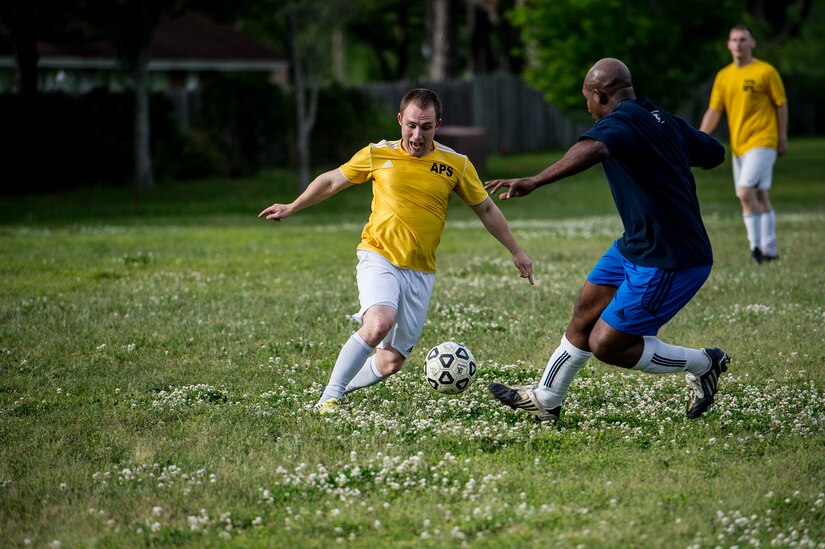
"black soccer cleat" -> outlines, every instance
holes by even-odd
[[[685,375],[689,389],[689,397],[686,410],[687,417],[693,419],[697,418],[704,414],[712,404],[718,389],[718,380],[721,373],[727,371],[730,358],[725,351],[719,348],[704,348],[703,350],[711,361],[710,370],[698,377],[690,372]]]
[[[510,387],[496,382],[488,384],[488,389],[499,402],[515,410],[524,410],[534,415],[537,422],[554,422],[558,421],[561,410],[561,405],[549,410],[545,408],[540,404],[535,395],[535,391],[532,387],[522,386],[518,386]]]
[[[762,264],[765,260],[764,256],[759,248],[754,248],[751,252],[751,256],[754,261],[758,264]]]

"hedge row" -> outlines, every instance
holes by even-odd
[[[132,93],[115,93],[100,89],[83,95],[42,94],[27,102],[14,95],[0,95],[0,119],[4,121],[4,131],[0,133],[0,153],[3,158],[0,192],[17,193],[52,191],[87,185],[130,185],[133,172],[133,140],[134,98]],[[198,93],[188,96],[190,125],[185,129],[178,124],[173,100],[163,93],[150,96],[152,161],[156,179],[187,179],[214,176],[247,176],[271,167],[290,167],[294,155],[295,116],[293,97],[282,88],[251,77],[236,75],[216,75],[208,80]],[[312,145],[313,165],[339,164],[355,152],[353,144],[398,135],[397,123],[365,94],[354,90],[332,87],[322,90]]]

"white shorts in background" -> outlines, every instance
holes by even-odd
[[[762,190],[767,190],[771,188],[773,167],[777,158],[777,151],[772,148],[758,147],[748,151],[744,154],[740,156],[734,156],[732,160],[734,183],[738,194],[738,187],[754,188]]]
[[[373,305],[386,305],[397,309],[396,323],[378,347],[383,349],[390,345],[404,356],[408,357],[419,338],[423,329],[435,280],[435,274],[409,269],[403,269],[394,265],[378,253],[358,249],[357,282],[359,291],[360,311],[351,317],[362,324],[364,313]]]

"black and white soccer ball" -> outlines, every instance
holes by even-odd
[[[469,349],[463,344],[449,341],[441,343],[430,350],[427,355],[424,367],[425,380],[435,391],[445,394],[457,394],[466,390],[474,380],[477,370],[475,359]]]

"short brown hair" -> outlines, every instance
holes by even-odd
[[[743,24],[738,24],[731,28],[731,31],[737,30],[742,31],[747,31],[752,38],[755,38],[754,34],[751,28]]]
[[[417,88],[411,90],[405,94],[400,103],[400,112],[403,113],[407,106],[411,103],[415,103],[416,106],[423,109],[433,106],[435,111],[436,121],[442,120],[442,104],[437,94],[431,90],[423,88]]]

